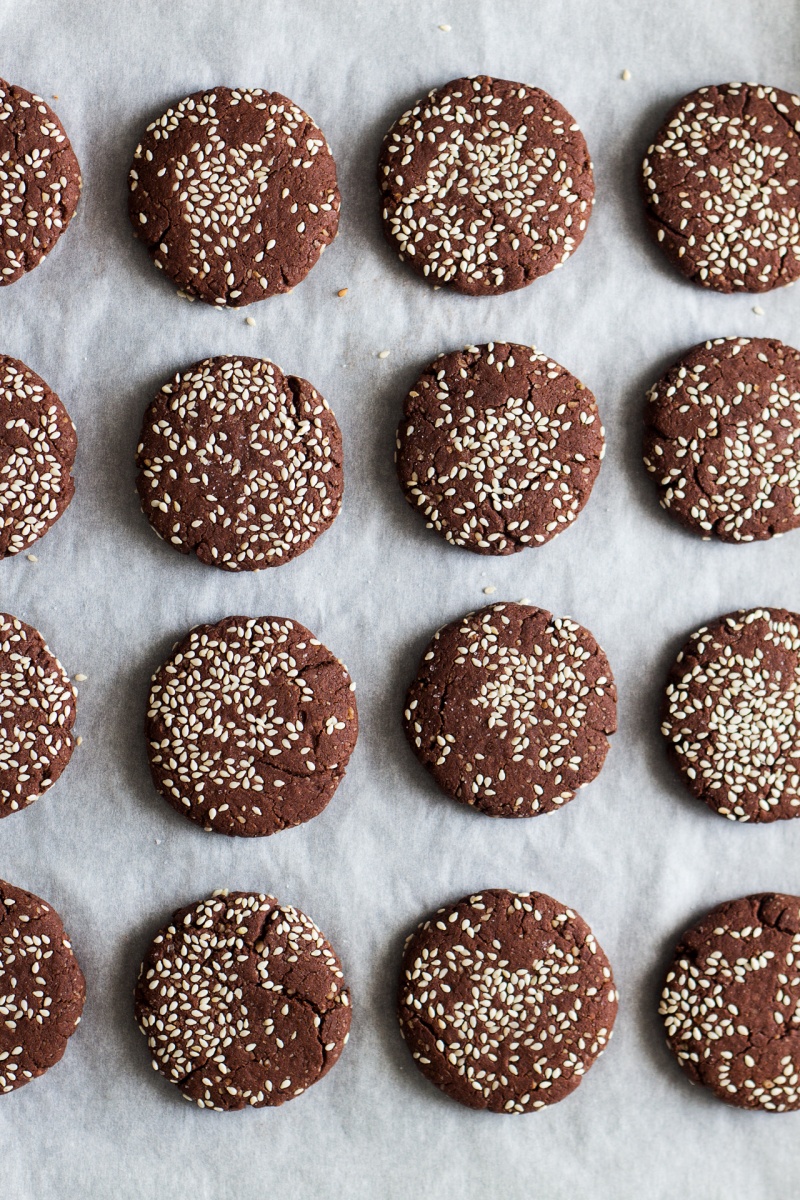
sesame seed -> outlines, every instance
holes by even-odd
[[[84,674],[79,673],[74,676],[76,682],[82,682],[86,681],[88,677]]]
[[[384,349],[384,350],[379,351],[377,357],[382,360],[388,358],[390,354],[389,350]]]
[[[622,80],[628,82],[631,78],[631,73],[627,68],[622,71],[620,76]]]
[[[27,557],[28,561],[35,563],[38,562],[38,557],[33,554],[29,554],[25,557]]]
[[[438,27],[440,31],[447,32],[451,32],[451,26],[448,24],[440,24]]]
[[[752,309],[753,313],[758,316],[764,316],[764,309],[759,305],[754,305]]]
[[[340,298],[342,298],[348,294],[348,288],[344,287],[338,290],[337,295]]]
[[[492,585],[489,585],[483,588],[483,594],[490,595],[494,594],[497,590],[496,586]]]
[[[254,317],[249,316],[245,318],[245,324],[253,328],[256,324]]]

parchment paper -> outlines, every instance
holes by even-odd
[[[59,1067],[0,1103],[0,1192],[9,1200],[70,1197],[337,1200],[739,1197],[764,1200],[795,1195],[800,1157],[800,1116],[740,1113],[689,1086],[664,1047],[656,1011],[658,982],[677,934],[712,904],[759,889],[800,892],[800,820],[759,828],[729,824],[687,795],[665,762],[657,726],[660,691],[668,665],[688,632],[734,607],[770,604],[800,609],[800,533],[748,547],[702,544],[661,513],[638,456],[643,391],[680,352],[710,335],[769,334],[800,345],[800,287],[759,297],[714,295],[683,282],[648,241],[635,186],[640,158],[665,109],[694,86],[740,78],[800,89],[800,15],[791,0],[603,0],[341,0],[201,0],[0,2],[0,74],[55,101],[83,167],[85,190],[74,224],[42,267],[0,294],[0,350],[24,359],[60,393],[79,427],[76,499],[35,553],[0,564],[0,607],[38,626],[72,675],[81,671],[78,728],[84,741],[52,794],[0,824],[0,875],[49,899],[62,913],[89,982],[84,1019]],[[615,966],[623,1002],[612,1046],[569,1100],[537,1115],[510,1118],[462,1110],[423,1080],[398,1035],[392,1004],[402,939],[433,907],[485,886],[543,890],[574,906],[590,923]],[[395,117],[432,85],[480,71],[545,87],[582,125],[596,164],[597,204],[584,245],[566,267],[516,294],[485,300],[433,292],[395,259],[381,235],[373,173],[381,137]],[[300,828],[254,842],[206,834],[174,813],[151,788],[141,730],[149,675],[188,626],[232,614],[287,614],[306,624],[347,663],[357,683],[363,729],[346,779],[323,816]],[[173,910],[222,886],[267,890],[305,910],[332,940],[347,967],[354,998],[354,1034],[339,1064],[323,1082],[283,1109],[223,1115],[197,1110],[151,1070],[146,1044],[132,1021],[131,992],[144,946]],[[277,88],[304,106],[325,130],[339,164],[343,203],[340,237],[292,295],[227,313],[181,300],[130,235],[125,176],[143,126],[186,93],[219,83]],[[181,366],[220,352],[262,355],[311,380],[330,401],[345,433],[347,483],[343,514],[311,551],[281,569],[234,577],[181,557],[153,535],[135,498],[133,456],[143,411],[157,386]],[[526,821],[492,821],[442,797],[406,748],[399,721],[403,693],[426,642],[437,626],[487,602],[525,598],[589,626],[608,653],[620,687],[620,728],[601,776],[561,813]],[[544,548],[493,561],[447,546],[406,505],[393,478],[393,436],[402,398],[419,370],[438,352],[493,339],[534,343],[581,377],[598,395],[609,447],[594,495],[576,525]]]

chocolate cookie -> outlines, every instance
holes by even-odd
[[[85,981],[58,914],[39,897],[0,880],[0,1093],[11,1092],[43,1074],[62,1058],[68,1041],[80,1021],[85,998]]]
[[[71,732],[76,716],[77,693],[59,662],[50,651],[38,631],[13,616],[0,612],[0,818],[24,808],[35,800],[58,779],[71,757],[75,744]]]
[[[505,343],[492,343],[441,356],[426,369],[407,396],[397,436],[396,470],[407,500],[450,542],[482,554],[506,555],[548,541],[572,522],[588,500],[604,454],[604,433],[593,394],[563,367],[529,347]]]
[[[731,83],[697,89],[682,99],[668,114],[643,162],[643,186],[648,222],[664,252],[686,277],[704,286],[723,292],[761,292],[792,283],[800,274],[800,98],[780,90],[753,84]]]
[[[608,660],[590,632],[568,618],[557,618],[544,610],[520,604],[498,604],[470,614],[439,629],[427,649],[407,695],[404,722],[406,734],[417,757],[447,794],[492,816],[528,817],[558,809],[599,773],[609,748],[608,737],[616,731],[616,689]]]
[[[359,731],[354,686],[344,665],[300,623],[272,615],[256,619],[234,616],[213,625],[198,625],[176,647],[172,656],[152,678],[146,724],[150,770],[156,789],[177,811],[209,830],[240,836],[263,836],[308,821],[323,811],[342,779]]]
[[[78,162],[65,131],[57,116],[41,97],[0,78],[0,286],[11,284],[36,267],[52,249],[74,215],[81,189],[81,176]]]
[[[384,231],[401,258],[431,283],[471,295],[492,295],[517,289],[563,265],[582,241],[594,200],[593,169],[584,137],[571,115],[545,91],[517,83],[479,76],[457,79],[432,92],[397,120],[384,139],[378,166]]]
[[[306,550],[330,526],[340,510],[343,490],[342,439],[336,419],[325,401],[305,379],[285,375],[271,361],[222,356],[197,363],[163,386],[146,412],[137,453],[137,486],[144,513],[159,536],[186,555],[194,551],[200,560],[233,572],[281,565]]]
[[[670,671],[662,713],[662,732],[669,742],[669,757],[693,794],[718,813],[736,821],[767,822],[800,816],[800,616],[785,610],[763,608],[726,614],[690,636]]]
[[[153,1054],[153,1067],[202,1108],[224,1111],[279,1105],[299,1095],[324,1076],[337,1061],[348,1038],[351,1020],[350,998],[339,959],[316,925],[303,913],[264,894],[218,891],[212,897],[175,912],[171,923],[157,934],[144,959],[135,992],[135,1016]]]
[[[612,1035],[618,1001],[610,964],[581,916],[543,893],[517,894],[498,888],[465,898],[441,909],[406,940],[398,1005],[401,1031],[421,1072],[450,1097],[469,1107],[501,1113],[529,1112],[558,1102],[575,1090]]]
[[[763,892],[719,905],[682,936],[664,984],[659,1011],[666,1028],[668,1045],[692,1082],[709,1087],[718,1098],[738,1108],[784,1112],[800,1108],[800,897]]]
[[[62,402],[43,380],[20,361],[0,354],[0,556],[7,557],[25,550],[46,533],[67,508],[74,494],[74,484],[71,473],[77,449],[77,438],[74,426]]]
[[[154,261],[185,293],[214,305],[236,307],[292,290],[306,276],[337,232],[340,203],[334,160],[323,133],[303,110],[278,92],[221,87],[189,96],[148,126],[131,166],[129,212],[135,235],[145,242]]]
[[[687,527],[698,532],[708,541],[712,536],[728,542],[762,540],[800,526],[800,352],[774,339],[753,339],[729,337],[700,344],[686,354],[650,390],[645,418],[644,465],[656,477],[661,505]]]

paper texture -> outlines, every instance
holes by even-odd
[[[85,1019],[56,1070],[0,1102],[0,1189],[8,1200],[87,1198],[490,1200],[592,1198],[769,1200],[791,1194],[800,1164],[799,1117],[737,1112],[690,1087],[664,1047],[655,1005],[665,958],[681,929],[716,902],[758,890],[800,891],[800,820],[756,829],[718,819],[687,794],[666,764],[657,725],[660,693],[668,665],[689,631],[722,612],[764,603],[800,609],[800,532],[767,544],[704,545],[661,513],[639,457],[643,391],[686,348],[711,335],[769,335],[800,344],[800,288],[733,298],[686,285],[648,240],[636,191],[640,158],[667,108],[697,85],[741,79],[799,88],[800,14],[791,2],[431,0],[89,2],[0,0],[0,74],[53,100],[83,166],[84,192],[74,224],[42,267],[0,294],[0,351],[22,358],[62,396],[79,429],[75,502],[33,553],[0,564],[0,606],[38,627],[71,674],[82,673],[77,730],[85,739],[53,793],[0,824],[0,875],[49,899],[63,915],[88,980]],[[445,1099],[418,1074],[398,1033],[392,1004],[403,937],[437,905],[490,885],[542,890],[575,907],[590,923],[616,970],[622,1005],[612,1046],[570,1099],[548,1111],[513,1119],[468,1111]],[[597,205],[584,243],[567,266],[521,292],[486,300],[434,292],[396,259],[381,237],[374,173],[381,137],[394,119],[431,86],[480,71],[541,86],[559,99],[583,127],[596,165]],[[142,727],[149,676],[188,626],[232,614],[295,616],[345,661],[357,683],[363,729],[345,781],[321,818],[266,840],[243,841],[207,834],[172,812],[149,784]],[[131,994],[143,948],[174,909],[222,886],[269,891],[309,913],[343,957],[354,996],[353,1036],[336,1069],[306,1095],[281,1109],[226,1115],[198,1111],[151,1070],[146,1044],[133,1022]],[[228,313],[180,300],[131,235],[126,212],[126,172],[144,125],[185,94],[217,83],[275,88],[302,104],[326,132],[339,166],[343,203],[339,238],[294,294]],[[620,727],[602,775],[561,813],[525,821],[492,821],[441,796],[406,747],[399,720],[405,686],[436,627],[491,599],[528,600],[587,625],[608,653],[620,688]],[[312,381],[334,407],[346,441],[346,495],[341,517],[308,553],[281,569],[235,576],[207,568],[160,543],[139,511],[132,463],[143,411],[156,388],[178,369],[211,354],[261,355]],[[436,353],[494,339],[533,343],[573,371],[597,394],[609,447],[592,499],[574,526],[543,548],[492,561],[446,545],[404,502],[393,475],[393,434],[405,391]]]

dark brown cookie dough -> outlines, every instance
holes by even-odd
[[[0,78],[0,286],[11,284],[36,267],[52,249],[74,215],[81,189],[81,176],[78,162],[65,131],[57,116],[41,97]]]
[[[704,539],[717,538],[731,543],[767,539],[800,526],[800,352],[774,339],[728,337],[697,345],[671,367],[649,392],[645,416],[644,463],[657,482],[660,504],[686,527],[700,533]]]
[[[401,1031],[421,1072],[450,1097],[471,1108],[501,1113],[530,1112],[560,1101],[573,1091],[611,1038],[618,1002],[610,964],[583,918],[546,894],[518,894],[499,889],[484,891],[439,910],[406,940],[398,1004]]]
[[[682,649],[670,672],[662,713],[662,732],[668,741],[669,757],[692,793],[721,815],[739,821],[768,822],[800,816],[800,616],[782,609],[754,609],[726,614],[693,634]]]
[[[221,87],[192,94],[149,125],[135,153],[129,177],[130,188],[129,211],[135,235],[145,242],[155,263],[188,295],[219,306],[239,307],[293,289],[305,277],[337,234],[340,203],[335,164],[323,133],[303,110],[278,92]]]
[[[339,959],[316,925],[303,913],[264,894],[223,891],[175,913],[170,924],[157,934],[142,964],[135,994],[135,1016],[153,1054],[153,1066],[200,1107],[223,1111],[279,1105],[301,1094],[325,1075],[337,1061],[348,1038],[351,1020],[350,998]]]
[[[63,403],[43,380],[20,361],[0,354],[0,557],[12,556],[28,548],[48,531],[68,507],[74,493],[74,484],[71,473],[77,449],[77,434]]]
[[[778,1112],[800,1110],[800,896],[764,893],[729,901],[715,908],[681,937],[663,987],[659,1013],[666,1027],[668,1044],[691,1082],[708,1087],[720,1100],[740,1108]]]
[[[562,366],[528,346],[504,343],[491,343],[441,356],[426,369],[407,396],[397,435],[396,470],[407,501],[451,543],[482,554],[504,555],[547,542],[573,521],[589,498],[605,450],[604,435],[594,395]]]
[[[568,618],[556,618],[548,611],[520,604],[497,604],[470,614],[441,628],[428,646],[406,698],[404,728],[414,753],[446,793],[492,816],[528,817],[560,808],[599,773],[609,748],[609,736],[616,731],[616,689],[608,660],[590,632]]]
[[[177,645],[170,659],[153,676],[145,725],[151,773],[156,789],[178,812],[208,829],[235,836],[264,836],[309,820],[323,811],[342,779],[359,731],[354,685],[344,665],[299,622],[271,616],[254,619],[234,615],[214,625],[198,625]]]
[[[306,550],[330,526],[340,510],[344,484],[342,438],[336,419],[325,401],[305,379],[286,375],[268,360],[221,356],[196,363],[162,388],[146,411],[137,453],[138,487],[144,513],[159,536],[186,555],[194,551],[201,561],[231,571],[254,570],[281,565]]]
[[[697,89],[682,99],[668,114],[643,162],[643,187],[649,226],[669,259],[690,280],[722,292],[761,292],[792,283],[800,274],[800,98],[780,90],[754,84],[731,83]]]
[[[71,732],[76,716],[77,693],[59,662],[48,648],[38,631],[13,616],[0,612],[0,819],[23,808],[35,800],[58,779],[71,757],[75,743]]]
[[[564,264],[582,241],[594,200],[593,170],[585,140],[573,118],[557,101],[538,88],[484,76],[457,79],[433,91],[396,121],[384,139],[378,166],[384,232],[398,254],[429,282],[471,295],[491,295],[519,289]]]
[[[85,998],[85,981],[58,914],[39,897],[0,880],[0,1094],[11,1092],[43,1074],[62,1058],[68,1041],[80,1021]]]

